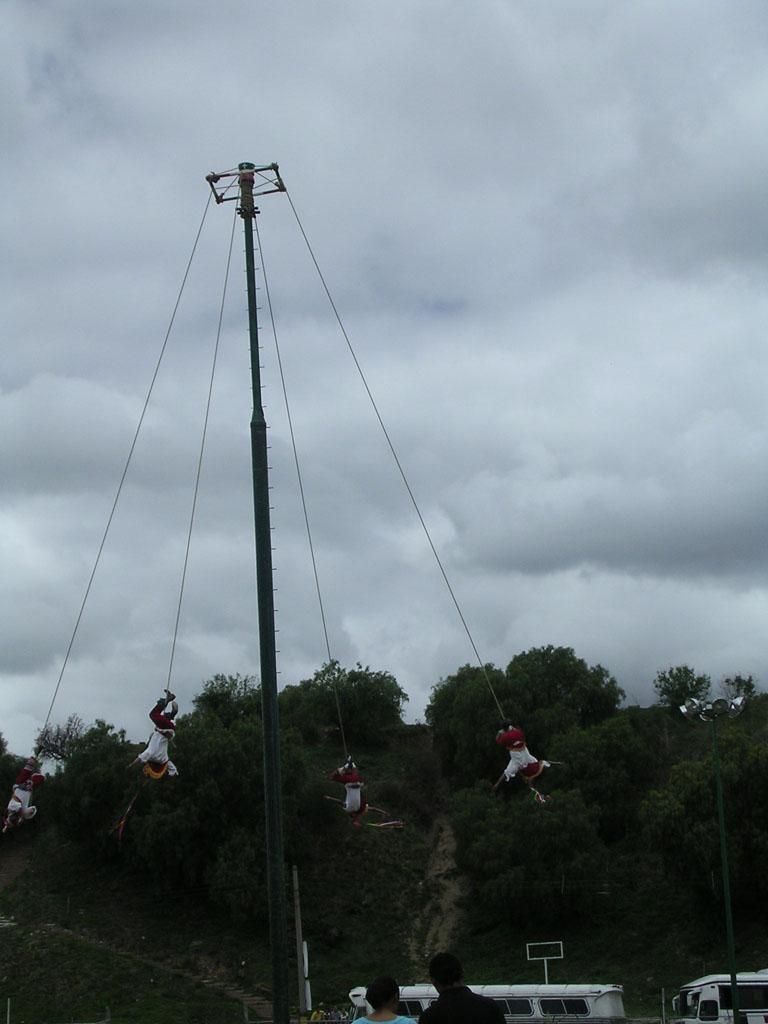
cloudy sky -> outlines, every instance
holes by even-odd
[[[739,670],[768,682],[768,563],[767,242],[768,7],[759,1],[465,0],[282,2],[158,0],[148,7],[109,0],[11,0],[5,5],[0,68],[3,102],[3,337],[0,370],[0,729],[15,751],[28,748],[47,710],[207,196],[204,174],[248,161],[279,164],[484,659],[501,665],[530,645],[563,644],[611,669],[633,702],[649,703],[656,670],[685,661],[716,678]],[[266,196],[259,220],[335,658],[392,671],[411,696],[410,717],[420,717],[432,684],[474,658],[314,272],[285,195]],[[167,670],[204,407],[234,204],[210,209],[143,432],[55,706],[54,719],[104,717],[140,740]],[[248,423],[250,398],[241,231],[239,222],[172,685],[185,704],[213,672],[258,672]],[[264,330],[264,381],[274,477],[275,554],[281,681],[295,682],[320,667],[325,652],[271,334]]]

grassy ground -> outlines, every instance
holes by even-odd
[[[4,928],[0,950],[0,999],[11,999],[12,1024],[37,1024],[41,1022],[90,1021],[102,1019],[108,1005],[114,1024],[232,1024],[243,1020],[238,1004],[181,976],[138,961],[129,955],[119,955],[77,937],[57,934],[46,928]]]

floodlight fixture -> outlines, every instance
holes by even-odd
[[[699,713],[699,703],[695,698],[688,697],[683,705],[680,706],[679,710],[687,719],[691,719]]]
[[[730,717],[735,717],[743,711],[746,703],[746,697],[742,695],[731,699],[723,698],[718,698],[713,701],[704,701],[691,697],[686,698],[685,703],[679,706],[679,710],[684,717],[690,720],[697,717],[704,721],[710,722],[726,714]]]
[[[742,695],[730,700],[729,705],[729,717],[737,717],[744,709],[746,702],[746,696]]]
[[[700,719],[704,721],[711,722],[717,715],[714,709],[712,702],[700,702],[699,715]]]

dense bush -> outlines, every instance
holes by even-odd
[[[409,697],[390,673],[363,668],[360,664],[348,671],[333,660],[320,668],[311,678],[296,685],[286,686],[280,694],[280,711],[283,721],[297,729],[308,742],[316,742],[327,734],[339,735],[341,718],[348,747],[380,744],[386,740],[390,731],[402,724],[402,710]]]
[[[453,820],[458,842],[458,865],[475,883],[475,917],[490,926],[506,922],[512,927],[529,917],[543,924],[589,908],[605,877],[607,852],[597,833],[597,812],[587,807],[578,791],[564,792],[542,807],[519,793],[512,800],[494,793],[487,787],[479,786],[459,792],[453,800]]]
[[[435,686],[426,713],[445,772],[456,785],[471,785],[477,777],[496,777],[506,761],[505,754],[494,746],[494,737],[501,723],[493,692],[501,705],[505,717],[524,728],[530,748],[544,757],[557,736],[577,727],[582,728],[597,724],[616,714],[623,693],[611,675],[601,666],[590,667],[570,649],[547,646],[521,653],[511,660],[505,672],[489,664],[484,670],[467,665]]]

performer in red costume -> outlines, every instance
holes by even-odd
[[[360,827],[362,815],[366,812],[367,806],[364,790],[363,780],[350,754],[344,765],[334,770],[328,777],[332,780],[345,785],[346,794],[342,809],[351,816],[353,825]]]
[[[166,775],[170,778],[178,776],[178,770],[168,755],[168,744],[175,734],[176,725],[174,719],[178,712],[178,705],[174,694],[165,689],[166,698],[160,698],[149,712],[149,716],[156,728],[151,735],[146,748],[130,763],[129,768],[139,763],[143,765],[143,772],[148,778],[159,779]],[[167,710],[169,704],[171,710]]]
[[[28,759],[16,778],[12,789],[12,793],[3,818],[3,833],[32,819],[37,814],[37,808],[30,804],[32,793],[44,780],[44,776],[39,770],[39,760],[33,756]]]
[[[538,778],[544,769],[550,767],[550,762],[545,760],[539,760],[532,755],[526,745],[525,735],[522,729],[507,722],[496,734],[496,743],[506,749],[509,754],[509,763],[494,787],[495,788],[501,783],[502,779],[509,781],[519,775],[532,791],[537,802],[543,803],[548,798],[534,786],[534,780]]]

